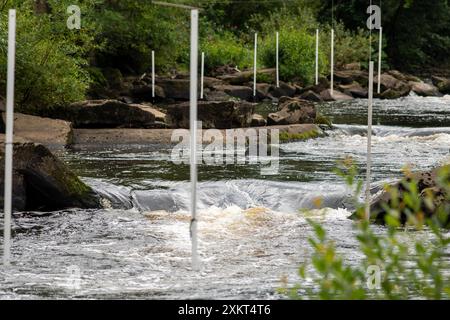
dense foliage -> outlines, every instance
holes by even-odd
[[[133,0],[0,0],[0,92],[4,92],[6,67],[6,48],[7,10],[15,7],[18,11],[18,39],[17,56],[18,70],[17,87],[19,107],[27,108],[50,107],[80,99],[85,96],[89,87],[102,87],[122,75],[146,73],[150,66],[151,51],[155,49],[157,72],[162,73],[188,69],[189,49],[189,13],[184,9],[156,6],[151,1]],[[336,31],[336,66],[352,62],[361,62],[365,67],[370,49],[369,33],[365,25],[368,16],[366,12],[368,2],[360,0],[353,1],[335,0],[334,20],[332,20],[330,0],[273,0],[269,1],[203,0],[169,0],[173,2],[202,7],[200,25],[201,47],[207,56],[206,64],[208,71],[225,64],[236,66],[240,69],[252,68],[253,33],[258,32],[261,43],[259,66],[274,66],[274,39],[276,30],[280,32],[280,50],[281,76],[284,81],[297,79],[309,84],[313,78],[315,29],[320,28],[320,70],[325,76],[328,71],[331,25]],[[385,0],[382,4],[386,59],[392,67],[404,69],[424,68],[437,66],[442,68],[450,64],[450,8],[448,0],[421,1],[415,0]],[[73,4],[80,5],[82,30],[69,30],[66,26],[66,21],[70,15],[67,11],[68,6]],[[372,50],[376,52],[377,38],[374,34]]]

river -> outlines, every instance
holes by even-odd
[[[333,172],[337,161],[351,155],[363,172],[365,165],[367,100],[354,100],[349,102],[323,104],[320,111],[334,120],[335,128],[324,137],[306,141],[282,144],[280,148],[280,170],[276,176],[260,176],[260,165],[200,166],[199,171],[199,246],[202,267],[198,272],[191,269],[191,247],[189,233],[189,167],[172,164],[170,160],[171,147],[158,145],[134,145],[125,147],[88,149],[81,146],[58,154],[85,181],[99,192],[111,198],[108,209],[87,211],[77,209],[48,213],[21,213],[14,216],[13,264],[10,269],[0,269],[0,299],[71,298],[105,299],[110,298],[186,299],[197,298],[276,299],[284,297],[277,293],[283,277],[296,282],[298,265],[308,258],[309,246],[308,239],[312,234],[306,218],[311,217],[322,222],[348,263],[357,263],[360,257],[353,224],[347,217],[351,214],[350,191]],[[432,168],[450,155],[450,100],[448,96],[443,98],[423,98],[412,95],[405,98],[389,101],[376,100],[374,106],[373,183],[375,187],[400,176],[404,164],[412,164],[417,169]],[[324,209],[309,211],[301,210],[314,208],[316,197],[322,197]],[[414,239],[428,236],[427,232],[417,232],[407,235]],[[375,226],[376,232],[384,232],[383,227]]]

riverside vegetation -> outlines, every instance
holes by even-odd
[[[303,296],[322,299],[450,299],[450,282],[448,254],[450,247],[450,238],[448,230],[450,219],[450,165],[445,165],[436,171],[435,186],[420,192],[421,181],[415,179],[409,169],[405,168],[405,177],[399,182],[400,188],[390,185],[385,185],[385,192],[389,194],[390,202],[380,202],[387,214],[379,221],[386,225],[386,229],[380,233],[374,230],[369,221],[363,220],[365,207],[359,203],[363,182],[358,177],[358,170],[350,157],[340,163],[336,171],[355,193],[354,200],[356,204],[356,239],[360,246],[361,262],[357,265],[349,265],[345,263],[343,257],[337,252],[333,241],[328,238],[325,229],[317,222],[308,220],[314,231],[314,236],[309,239],[313,251],[310,262],[303,264],[299,269],[299,275],[303,282],[288,288],[287,282],[281,292],[299,300]],[[425,241],[406,242],[403,237],[404,233],[421,231],[426,229],[432,235]],[[379,275],[374,275],[373,270],[379,271]],[[369,272],[371,266],[376,268]],[[434,215],[426,214],[427,210]],[[378,276],[379,285],[375,282]]]

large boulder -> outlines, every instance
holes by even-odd
[[[141,83],[136,85],[135,85],[129,89],[128,95],[134,98],[135,99],[142,101],[151,101],[153,98],[153,90],[152,85]],[[166,95],[163,88],[159,85],[155,85],[155,98],[160,99],[165,99]]]
[[[198,104],[198,120],[202,122],[203,128],[207,129],[211,128],[224,129],[249,127],[252,122],[252,116],[254,112],[255,105],[244,101],[230,101],[216,102],[200,101]],[[189,128],[190,110],[188,102],[167,106],[166,123],[172,128]]]
[[[307,86],[299,90],[298,91],[299,94],[302,94],[309,91],[312,91],[317,94],[320,95],[321,92],[329,88],[330,88],[330,83],[327,78],[323,77],[320,77],[317,85],[313,85]]]
[[[280,86],[278,87],[273,87],[270,93],[273,97],[278,98],[285,96],[289,97],[293,97],[296,93],[296,87],[292,85],[282,82],[280,82]]]
[[[426,97],[429,96],[442,96],[442,94],[440,93],[438,88],[433,85],[422,82],[414,82],[410,81],[409,84],[412,88],[412,91],[416,93],[417,95]]]
[[[75,207],[80,208],[101,208],[100,197],[88,186],[79,179],[74,173],[69,170],[67,166],[52,154],[47,148],[40,144],[29,142],[18,137],[13,144],[13,209],[17,211],[31,210],[48,211],[58,210]],[[5,155],[4,135],[0,135],[0,190],[4,190],[4,153]],[[3,206],[3,193],[0,193],[0,206]]]
[[[50,148],[58,148],[67,146],[72,144],[73,132],[71,123],[63,120],[53,119],[40,117],[18,113],[14,113],[14,134],[32,142],[40,143]],[[2,112],[1,119],[6,121],[6,114]]]
[[[323,101],[320,95],[311,90],[308,90],[300,95],[300,97],[301,99],[315,102],[321,102]]]
[[[357,82],[364,86],[368,83],[368,74],[366,71],[356,70],[342,70],[338,71],[334,71],[334,80],[336,83],[345,84],[352,84],[353,82]]]
[[[251,101],[254,97],[252,88],[246,86],[228,85],[220,85],[213,88],[217,91],[225,92],[228,95],[242,100]]]
[[[317,115],[316,109],[314,104],[309,101],[300,99],[283,99],[283,103],[280,103],[279,110],[278,112],[269,114],[267,121],[269,125],[284,125],[297,124],[314,123]]]
[[[190,79],[156,79],[156,85],[162,88],[166,99],[167,98],[177,100],[190,100]]]
[[[53,117],[66,120],[72,122],[74,128],[118,128],[122,127],[127,128],[152,128],[155,124],[155,115],[145,107],[138,105],[131,105],[115,100],[89,100],[80,102],[74,103],[64,108],[58,108],[50,111]]]
[[[390,70],[385,73],[389,75],[390,75],[399,80],[405,82],[421,82],[421,80],[419,78],[408,74],[402,73],[400,71],[396,70]]]
[[[346,101],[351,100],[354,98],[352,96],[345,94],[335,89],[333,91],[330,89],[325,89],[327,90],[323,90],[320,94],[321,98],[325,101]]]
[[[346,85],[342,84],[338,86],[338,87],[340,91],[349,96],[352,96],[356,98],[367,98],[368,96],[368,90],[362,87],[359,83],[355,82]]]
[[[224,75],[217,78],[232,85],[243,85],[254,81],[254,70],[249,70],[247,71],[239,72],[231,74]],[[272,68],[273,69],[261,69],[257,71],[257,82],[273,82],[275,79],[276,70]]]
[[[380,85],[382,93],[381,93],[380,97],[384,99],[394,99],[402,97],[408,95],[411,90],[411,86],[407,82],[400,80],[389,74],[385,73],[380,76]],[[376,87],[378,84],[378,78],[376,75],[374,78],[374,86]]]
[[[450,203],[447,201],[449,196],[443,185],[438,183],[438,172],[442,170],[443,173],[447,173],[446,175],[442,174],[439,178],[443,180],[443,183],[450,185],[450,165],[446,165],[429,171],[412,173],[404,180],[408,183],[412,181],[417,182],[418,193],[421,199],[421,211],[426,219],[435,215],[438,207],[445,206],[446,210],[450,210]],[[410,201],[405,198],[406,190],[404,184],[400,182],[396,182],[389,187],[395,189],[398,195],[398,199],[392,199],[392,193],[385,190],[380,193],[371,203],[371,218],[379,223],[384,223],[386,214],[386,206],[391,207],[393,203],[398,201],[401,210],[400,215],[400,219],[403,224],[408,220],[408,210],[414,210],[410,207]],[[432,199],[432,206],[427,205],[428,199]],[[450,215],[447,219],[447,226],[449,226],[450,220]],[[431,194],[432,198],[429,198]]]

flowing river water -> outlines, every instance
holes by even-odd
[[[108,209],[87,211],[77,209],[48,213],[22,213],[14,215],[13,263],[10,269],[0,269],[0,299],[57,298],[143,298],[158,299],[181,298],[224,298],[271,299],[284,298],[277,293],[283,277],[295,283],[299,265],[307,259],[310,251],[308,240],[312,233],[306,217],[321,221],[347,262],[356,263],[360,257],[354,235],[353,222],[347,218],[351,213],[350,192],[333,171],[337,161],[351,155],[363,171],[366,157],[366,138],[367,100],[355,100],[350,102],[323,104],[320,111],[333,119],[335,127],[326,137],[280,145],[280,172],[274,176],[261,176],[259,165],[199,166],[199,248],[202,268],[198,271],[191,270],[191,248],[189,232],[189,167],[170,162],[171,147],[159,145],[141,145],[87,149],[82,146],[57,154],[92,187],[112,200]],[[450,98],[425,98],[410,96],[402,99],[390,101],[375,101],[374,112],[373,167],[373,186],[381,186],[384,182],[400,177],[402,166],[412,163],[417,170],[434,167],[450,155]],[[313,208],[316,197],[322,197],[325,209],[309,211],[301,210]],[[406,235],[412,239],[429,236],[425,231]],[[384,232],[383,227],[376,226],[377,232]]]

